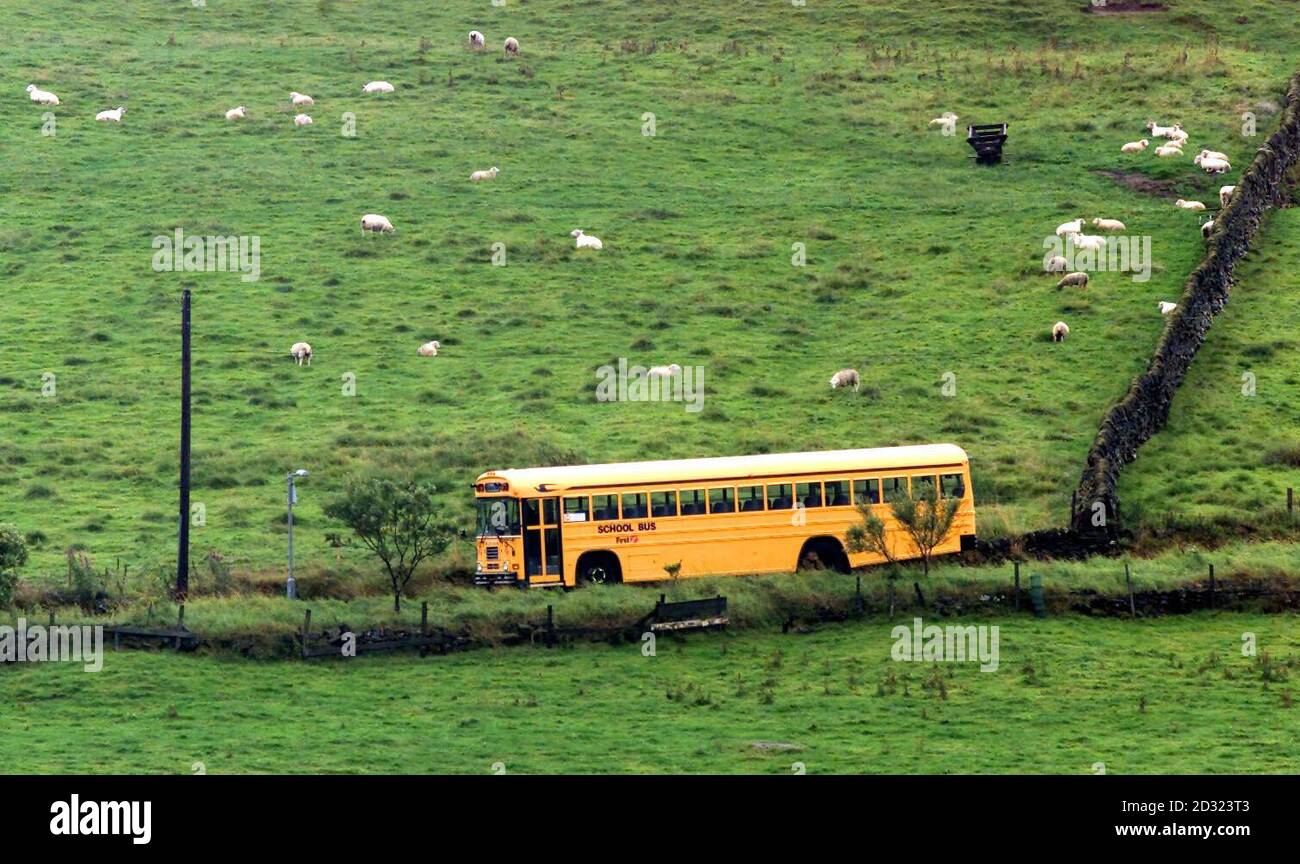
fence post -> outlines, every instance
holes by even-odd
[[[553,609],[553,605],[547,605],[547,637],[546,641],[548,647],[552,647],[555,641],[554,630]]]
[[[306,609],[304,615],[304,621],[302,627],[302,634],[301,639],[302,643],[301,652],[301,656],[305,659],[308,655],[308,644],[311,616],[311,609]]]
[[[1287,506],[1288,514],[1293,515],[1294,509],[1294,491],[1293,487],[1288,487],[1287,492]]]
[[[1209,563],[1209,580],[1210,590],[1209,605],[1212,610],[1215,608],[1216,602],[1215,594],[1216,590],[1214,567],[1213,563]]]
[[[1034,608],[1035,617],[1040,618],[1046,618],[1046,610],[1043,592],[1041,575],[1037,574],[1031,574],[1030,579],[1030,587],[1029,592],[1031,602]]]
[[[1131,617],[1136,618],[1134,594],[1132,584],[1129,562],[1125,561],[1125,567],[1126,583],[1129,601]]]
[[[861,589],[861,576],[857,575],[856,579],[854,605],[856,615],[860,616],[864,614],[864,602]]]
[[[427,601],[423,601],[421,608],[421,622],[420,629],[421,637],[425,637],[427,633],[428,605]]]
[[[178,615],[176,627],[178,631],[184,629],[184,621],[185,605],[182,601],[178,606]],[[174,650],[179,650],[181,646],[181,637],[178,632],[175,638],[174,643]]]
[[[1020,597],[1021,591],[1020,568],[1020,561],[1014,562],[1014,609],[1016,612],[1020,611]]]

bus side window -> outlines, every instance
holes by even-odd
[[[617,496],[612,494],[592,495],[593,521],[610,521],[618,519],[618,503]]]
[[[584,522],[590,519],[589,500],[585,495],[575,497],[565,497],[563,503],[563,522]]]
[[[911,477],[912,494],[915,499],[920,500],[932,500],[936,495],[936,479],[934,475],[919,475]]]
[[[705,490],[701,489],[692,489],[679,491],[680,501],[680,515],[684,516],[693,515],[700,515],[706,512],[706,501]]]
[[[897,500],[901,500],[908,497],[908,491],[907,478],[903,477],[883,478],[883,502],[888,503]]]
[[[738,488],[738,495],[739,511],[746,512],[762,511],[764,507],[764,499],[763,486],[743,486]]]
[[[874,479],[853,480],[854,500],[855,505],[868,504],[872,505],[881,503],[881,494],[880,479]]]
[[[677,500],[675,491],[651,492],[651,517],[671,517],[677,515]]]
[[[647,497],[646,493],[625,493],[622,497],[622,519],[644,518],[647,514]]]
[[[941,485],[943,497],[961,499],[965,494],[964,479],[962,474],[946,474],[941,476]]]
[[[769,484],[767,487],[768,510],[776,510],[791,509],[792,505],[792,489],[791,484]]]
[[[825,500],[826,506],[847,506],[850,502],[848,488],[848,482],[844,480],[835,480],[825,482]]]
[[[819,482],[812,482],[808,483],[800,483],[796,485],[796,499],[800,501],[805,508],[818,508],[822,506],[822,484]]]
[[[539,524],[539,499],[524,499],[523,504],[525,526],[535,526]]]
[[[735,511],[735,489],[730,487],[709,489],[710,513],[731,513]]]

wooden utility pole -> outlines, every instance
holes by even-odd
[[[190,442],[191,434],[191,380],[190,376],[191,358],[191,291],[187,288],[182,291],[181,418],[179,498],[179,531],[176,592],[178,602],[184,603],[188,592],[189,554]]]

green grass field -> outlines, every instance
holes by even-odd
[[[441,481],[451,513],[469,514],[465,483],[484,468],[558,461],[602,461],[953,440],[971,452],[983,531],[1000,533],[1061,523],[1097,418],[1144,364],[1162,325],[1155,301],[1174,296],[1202,251],[1194,217],[1095,172],[1143,171],[1179,195],[1211,198],[1218,185],[1189,164],[1119,154],[1150,117],[1182,120],[1199,144],[1226,150],[1242,168],[1258,142],[1239,135],[1240,112],[1278,98],[1297,61],[1288,4],[1176,1],[1164,16],[1083,16],[1078,0],[1034,3],[712,3],[442,3],[283,2],[273,12],[244,3],[29,4],[2,0],[5,172],[0,177],[0,265],[5,295],[0,333],[0,440],[4,517],[44,536],[26,578],[57,576],[64,549],[79,544],[98,562],[162,567],[174,552],[180,288],[195,288],[195,500],[207,509],[193,542],[253,571],[282,559],[284,472],[309,467],[298,514],[300,563],[308,567],[332,561],[321,506],[353,471],[413,471]],[[1083,294],[1058,292],[1039,271],[1044,237],[1078,214],[1115,216],[1153,239],[1155,273],[1146,284],[1103,272]],[[596,403],[596,368],[615,359],[704,366],[707,401],[698,415],[672,403]],[[152,238],[185,232],[261,237],[261,280],[245,283],[234,273],[154,273]],[[973,166],[961,137],[945,137],[926,121],[947,109],[967,120],[1011,122],[1007,164],[987,171]],[[61,94],[52,137],[22,90],[30,82]],[[358,237],[359,214],[381,211],[399,226],[396,237]],[[288,90],[314,94],[315,126],[293,129]],[[849,364],[863,370],[862,393],[831,392],[828,375]],[[576,254],[567,233],[578,226],[605,239],[602,254]],[[297,369],[286,352],[300,338],[316,347],[312,368]],[[361,97],[361,84],[382,77],[399,88],[391,97]],[[488,33],[489,51],[473,55],[461,43],[472,25]],[[493,184],[468,184],[469,172],[496,164],[503,171]],[[95,112],[124,103],[122,125],[93,123]],[[435,361],[415,357],[416,345],[436,337],[445,348]],[[1045,341],[1053,321],[1072,324],[1066,345]],[[507,33],[524,45],[518,60],[498,50]],[[228,124],[222,112],[246,104],[252,119]],[[806,243],[807,266],[792,267],[792,244]],[[492,244],[505,243],[507,266],[491,266]],[[344,112],[356,114],[356,137],[342,135]],[[655,114],[656,135],[643,136],[643,114]],[[948,372],[957,395],[940,395]]]
[[[1292,616],[1202,615],[1148,621],[1006,618],[976,622],[1000,626],[998,670],[982,673],[976,664],[894,662],[889,622],[830,626],[806,635],[695,635],[681,642],[660,638],[654,657],[642,656],[641,645],[580,647],[572,650],[514,649],[443,657],[263,664],[139,652],[109,653],[99,674],[73,666],[11,669],[0,676],[10,697],[0,701],[0,764],[9,772],[190,773],[200,761],[208,773],[393,772],[490,773],[499,762],[507,773],[792,773],[800,762],[808,773],[1096,773],[1096,762],[1115,774],[1254,772],[1294,773],[1300,769],[1300,742],[1293,733],[1295,675],[1300,674],[1300,643]],[[1254,634],[1259,655],[1242,657],[1243,634]],[[756,750],[755,742],[794,745],[794,750]]]

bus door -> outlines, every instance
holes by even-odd
[[[525,574],[531,583],[542,584],[562,581],[562,548],[559,519],[559,497],[536,499],[524,499],[523,504]]]

